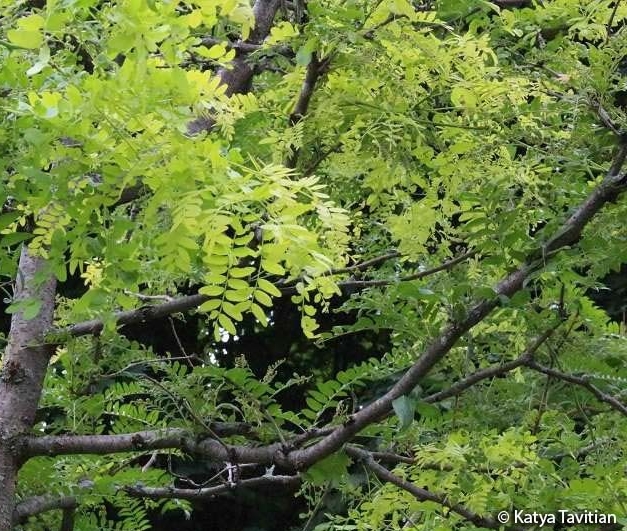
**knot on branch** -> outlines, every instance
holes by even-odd
[[[0,381],[8,385],[16,385],[21,383],[25,381],[27,376],[26,372],[22,365],[18,362],[14,360],[8,360],[0,371]]]

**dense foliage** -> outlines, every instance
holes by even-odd
[[[268,489],[292,495],[300,517],[287,523],[257,522],[255,529],[353,530],[501,528],[498,511],[611,513],[627,524],[627,494],[627,346],[623,329],[590,301],[602,278],[627,262],[623,163],[627,153],[627,31],[627,2],[603,0],[486,1],[332,0],[244,0],[0,1],[0,163],[1,179],[0,264],[7,313],[13,316],[0,376],[0,493],[0,529],[150,529],[153,521],[189,517],[191,509],[243,501],[242,493],[253,488],[255,502],[270,504]]]

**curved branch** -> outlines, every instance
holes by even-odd
[[[256,447],[229,445],[212,438],[202,438],[188,430],[177,428],[144,431],[124,434],[106,435],[62,435],[26,436],[20,440],[21,457],[25,457],[87,454],[104,455],[113,453],[136,452],[169,449],[178,449],[216,461],[227,461],[241,463],[273,464],[275,455],[279,453],[285,453],[312,440],[329,435],[334,430],[333,426],[306,431],[288,440],[285,444],[277,443]],[[218,436],[242,435],[243,431],[237,423],[211,423],[211,428]]]
[[[302,84],[298,99],[294,108],[289,117],[289,123],[292,128],[303,120],[308,111],[310,102],[319,79],[323,75],[327,72],[331,61],[331,55],[319,60],[317,53],[313,53],[306,70],[305,77]],[[295,168],[300,152],[300,148],[295,148],[286,161],[285,166],[289,168]]]
[[[435,267],[409,275],[404,276],[393,280],[384,279],[374,280],[349,280],[337,283],[342,290],[349,290],[364,289],[372,287],[382,287],[402,282],[406,282],[415,280],[419,280],[439,272],[450,270],[456,265],[476,255],[478,251],[469,251],[459,256],[449,260]]]
[[[474,373],[463,379],[458,381],[449,388],[430,395],[423,399],[424,402],[431,403],[438,402],[453,396],[457,396],[480,381],[486,379],[502,375],[530,362],[533,356],[540,346],[553,334],[557,327],[561,325],[562,320],[553,327],[544,332],[543,334],[534,340],[524,353],[514,360],[498,365],[492,366]]]
[[[461,516],[466,520],[471,522],[479,527],[491,529],[502,529],[503,525],[493,518],[479,515],[460,504],[453,504],[448,500],[446,495],[437,494],[422,488],[397,476],[374,460],[372,455],[368,452],[354,447],[348,447],[346,450],[347,454],[360,461],[378,478],[382,481],[391,483],[404,490],[420,501],[430,501],[440,505]],[[518,531],[520,528],[514,527],[510,527],[506,529]]]
[[[175,313],[188,311],[199,306],[209,298],[204,295],[198,294],[194,295],[177,298],[159,305],[145,306],[137,309],[119,312],[115,313],[115,319],[118,326],[145,322],[167,316]],[[62,341],[68,337],[77,337],[85,335],[97,335],[102,331],[104,324],[101,319],[95,319],[86,321],[61,329],[51,331],[48,338],[51,343]]]
[[[29,436],[21,439],[20,453],[27,458],[43,455],[47,456],[85,454],[105,455],[114,453],[135,452],[143,452],[153,450],[178,449],[218,461],[232,461],[271,464],[273,454],[282,448],[279,443],[256,448],[245,446],[231,446],[211,437],[203,439],[191,431],[179,428],[170,428],[159,430],[149,430],[124,434],[108,435],[59,435]],[[237,426],[231,426],[227,423],[210,424],[216,435],[227,436],[242,432]]]
[[[530,368],[551,377],[577,385],[586,389],[590,392],[600,401],[608,404],[614,409],[627,417],[627,407],[614,397],[603,392],[590,382],[590,378],[585,376],[577,376],[559,371],[549,367],[544,366],[532,360],[528,360],[524,364]]]
[[[17,504],[13,512],[13,521],[14,525],[23,524],[29,517],[49,511],[54,510],[62,510],[66,511],[73,510],[77,507],[77,500],[72,496],[55,497],[47,496],[35,496],[26,499]]]

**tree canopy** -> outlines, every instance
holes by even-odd
[[[627,521],[627,346],[624,327],[593,302],[605,277],[627,263],[626,229],[627,85],[627,4],[618,0],[288,0],[122,0],[0,0],[0,204],[0,267],[5,309],[0,379],[0,530],[140,530],[187,518],[232,504],[285,513],[285,519],[214,524],[218,530],[530,529],[541,521],[517,521],[515,515],[591,516],[585,529],[620,529]],[[625,302],[615,301],[612,315],[623,317]]]

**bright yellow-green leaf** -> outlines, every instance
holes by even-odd
[[[272,274],[281,276],[285,274],[285,269],[278,263],[267,260],[263,260],[261,264],[262,269],[267,272]]]
[[[223,311],[232,318],[238,321],[242,320],[243,316],[240,310],[233,304],[224,300],[223,305]]]
[[[211,285],[207,285],[209,286],[203,286],[198,290],[201,294],[209,296],[215,296],[222,295],[224,292],[224,288],[221,286]]]
[[[236,335],[236,328],[233,322],[229,317],[224,314],[220,314],[218,317],[218,321],[220,325],[225,330],[230,334],[232,335]]]
[[[244,267],[240,268],[232,268],[229,272],[230,276],[233,277],[238,278],[242,278],[250,276],[251,274],[255,272],[255,268],[253,267]]]
[[[252,303],[250,307],[250,310],[255,317],[264,327],[268,325],[268,320],[266,315],[263,309],[258,305],[254,303]]]
[[[249,287],[249,285],[246,281],[239,279],[233,278],[229,278],[227,285],[231,288],[237,290],[241,290],[245,289]]]
[[[203,46],[196,48],[197,53],[202,56],[214,60],[224,57],[227,52],[226,47],[222,44],[214,44],[211,48],[207,48]]]
[[[246,301],[250,295],[251,289],[246,290],[230,290],[225,292],[225,298],[230,301],[235,302],[239,302]]]
[[[214,310],[220,307],[221,305],[221,300],[219,299],[212,299],[210,300],[205,302],[201,305],[199,306],[199,310],[203,312],[208,312],[212,310]]]
[[[37,49],[43,44],[43,36],[41,31],[23,30],[12,29],[7,31],[7,36],[10,42],[20,47],[30,49]]]
[[[194,28],[200,26],[203,22],[203,13],[201,9],[196,9],[184,17],[186,22],[189,27]]]
[[[264,291],[272,296],[278,297],[282,295],[280,291],[274,284],[264,279],[260,278],[257,281],[257,286]]]
[[[260,290],[256,290],[254,293],[254,298],[261,304],[265,306],[270,307],[273,305],[272,300],[267,294]]]
[[[44,26],[45,20],[41,15],[37,14],[32,14],[28,16],[23,17],[18,20],[17,25],[22,29],[33,31],[41,30]]]

